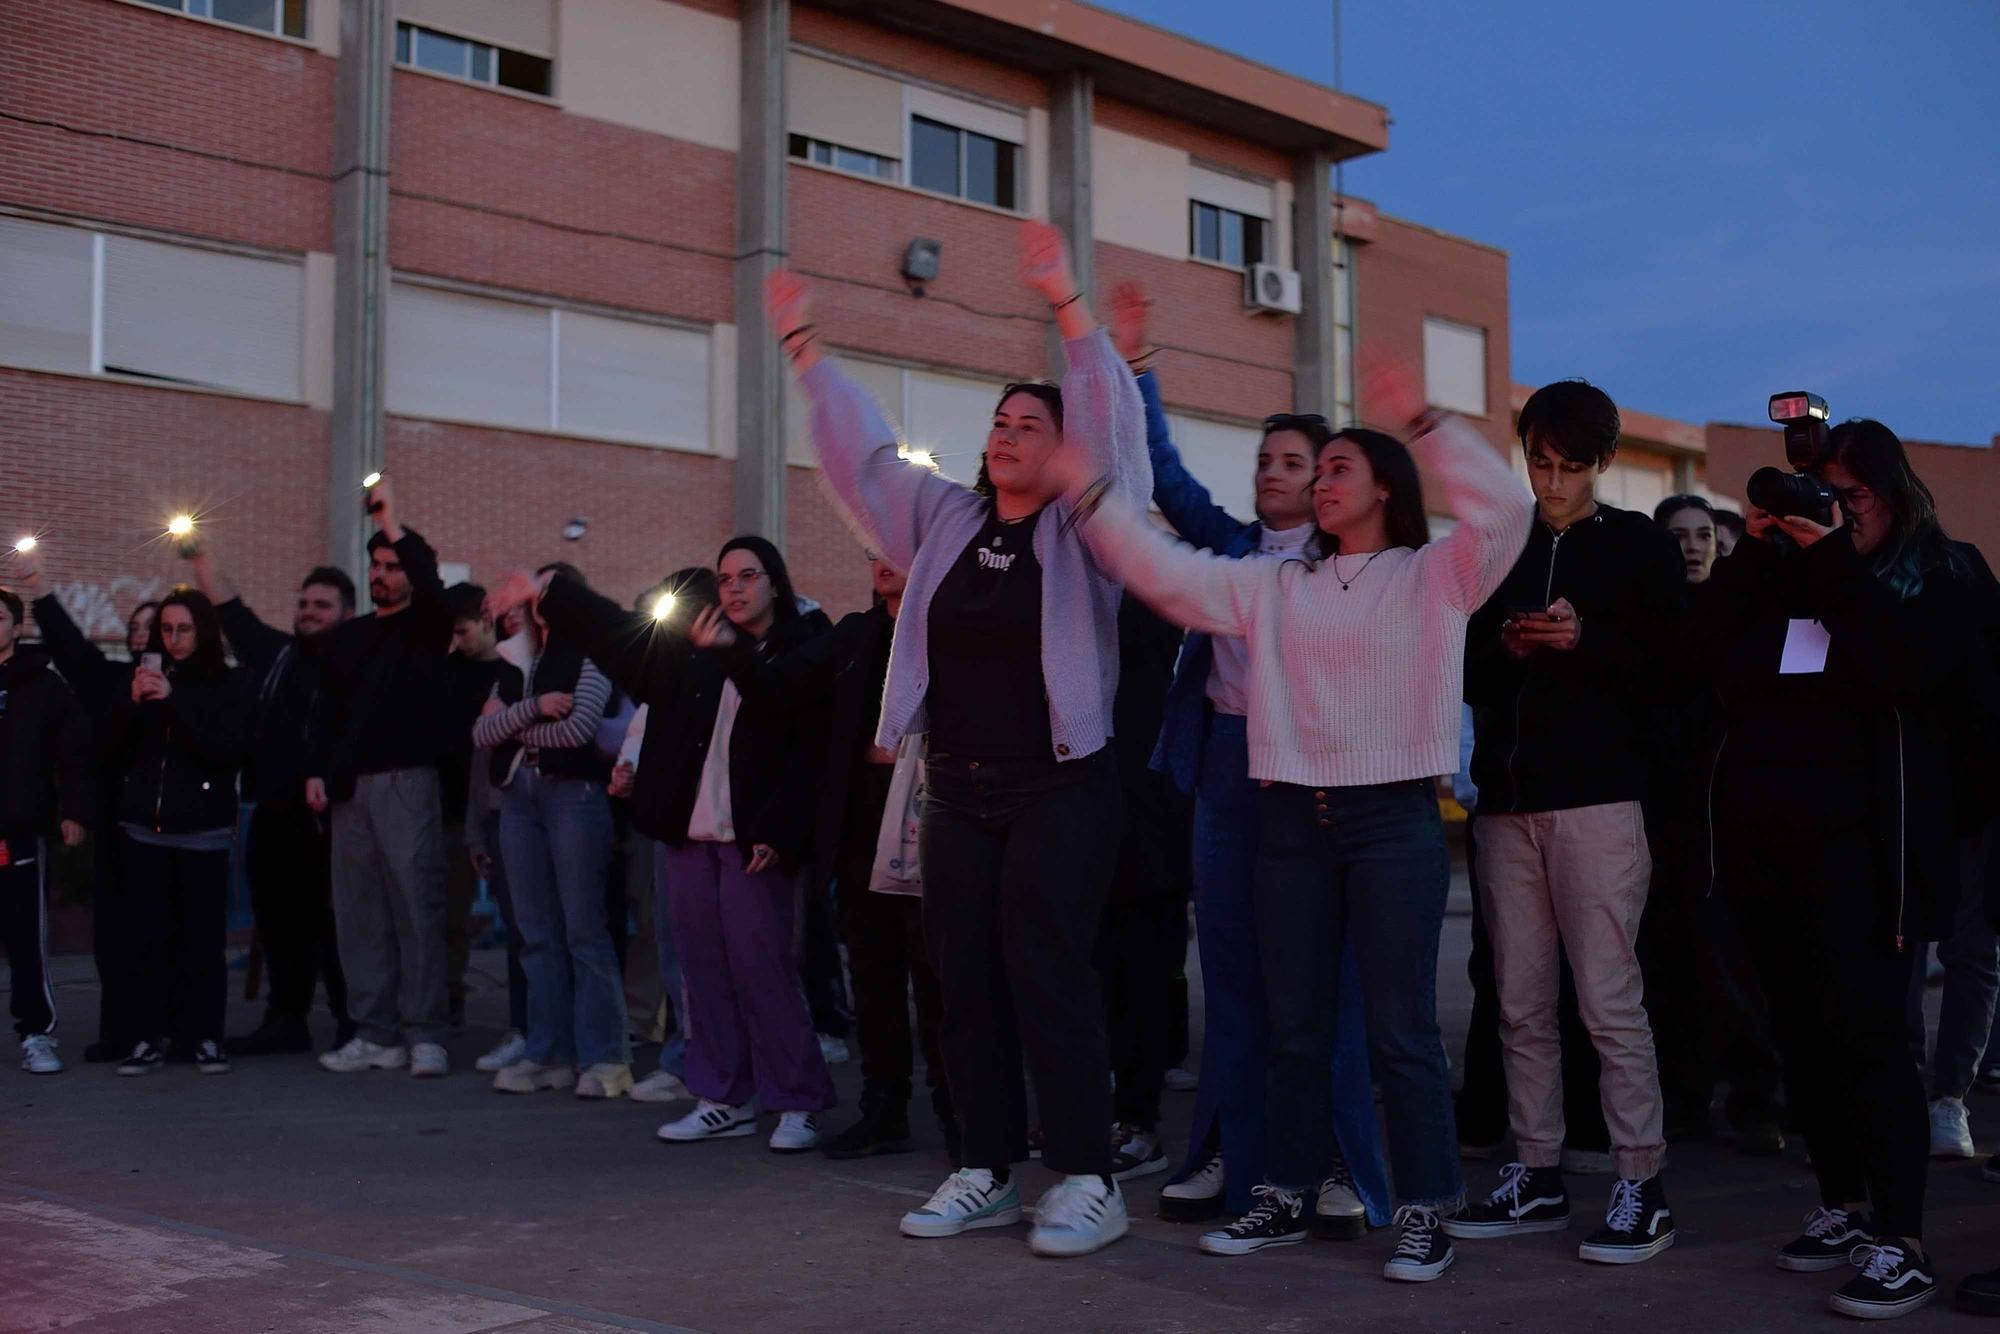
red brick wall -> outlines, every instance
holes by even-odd
[[[1380,220],[1378,241],[1355,246],[1356,336],[1360,346],[1384,349],[1403,361],[1421,378],[1423,363],[1423,323],[1426,316],[1435,315],[1486,330],[1488,416],[1474,424],[1501,449],[1512,448],[1508,322],[1507,258],[1503,252],[1384,216]],[[1357,406],[1361,420],[1373,423],[1365,395]]]
[[[1991,564],[2000,565],[2000,450],[1993,447],[1957,446],[1904,441],[1913,466],[1935,495],[1942,525],[1953,537],[1976,544]],[[1781,435],[1776,429],[1711,423],[1706,429],[1708,485],[1723,494],[1743,497],[1749,475],[1762,466],[1786,467]]]
[[[306,47],[109,0],[6,0],[0,7],[0,109],[73,129],[0,120],[0,196],[5,202],[293,251],[330,250],[335,62]],[[166,148],[101,136],[106,133],[158,141]]]
[[[23,532],[40,533],[46,577],[74,606],[73,593],[109,610],[88,627],[112,640],[123,639],[116,626],[138,602],[187,577],[185,568],[161,539],[167,517],[182,509],[195,513],[220,565],[235,577],[252,606],[286,624],[297,579],[324,557],[327,415],[302,407],[0,368],[0,422],[5,422],[5,485],[0,490],[0,532],[8,546]]]
[[[694,319],[726,322],[732,318],[731,279],[734,227],[734,154],[594,119],[566,114],[557,107],[400,69],[393,78],[391,264],[399,269]]]
[[[1099,241],[1095,249],[1098,292],[1107,294],[1117,281],[1138,280],[1152,300],[1150,339],[1164,349],[1157,367],[1164,396],[1171,405],[1254,420],[1294,407],[1292,367],[1295,321],[1291,316],[1254,315],[1244,310],[1242,272],[1185,260],[1177,260]]]

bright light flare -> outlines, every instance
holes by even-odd
[[[193,533],[195,526],[195,520],[190,514],[177,514],[171,517],[167,525],[167,534],[171,537],[178,539],[187,537]]]
[[[934,472],[938,471],[939,466],[933,451],[927,448],[906,445],[899,448],[899,455],[907,462]]]
[[[25,554],[37,549],[38,541],[36,537],[30,535],[20,538],[14,545],[13,550],[18,553]]]
[[[381,482],[383,475],[381,471],[372,471],[363,478],[362,485],[364,489],[371,489]]]
[[[672,592],[662,592],[652,605],[650,613],[655,622],[664,622],[671,618],[677,605],[677,596]]]

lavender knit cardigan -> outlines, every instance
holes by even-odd
[[[896,437],[871,395],[825,358],[800,380],[810,405],[810,435],[825,479],[849,515],[885,560],[909,576],[891,652],[876,742],[891,749],[905,733],[926,731],[923,705],[929,684],[928,611],[938,585],[987,520],[991,505],[967,488],[898,458]],[[1118,683],[1117,613],[1121,592],[1069,526],[1069,504],[1058,499],[1035,527],[1034,550],[1042,568],[1042,660],[1055,760],[1080,759],[1101,749],[1111,733],[1113,700]],[[1143,509],[1152,487],[1141,400],[1133,376],[1102,329],[1065,343],[1069,369],[1062,380],[1065,439],[1088,450],[1119,494]]]

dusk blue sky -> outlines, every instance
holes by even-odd
[[[1771,391],[1809,387],[1827,398],[1836,416],[1875,415],[1909,438],[1985,444],[2000,430],[2000,4],[1992,0],[1793,0],[1685,0],[1672,4],[1592,0],[1344,0],[1344,89],[1390,108],[1390,150],[1349,164],[1345,187],[1391,213],[1509,251],[1514,380],[1529,384],[1582,374],[1630,407],[1697,421],[1761,421]],[[1109,7],[1317,81],[1332,76],[1332,0],[1103,0]]]

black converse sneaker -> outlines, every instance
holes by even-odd
[[[1776,1264],[1781,1269],[1797,1272],[1817,1272],[1845,1267],[1855,1247],[1874,1243],[1866,1217],[1837,1208],[1818,1207],[1806,1216],[1803,1233],[1776,1253]]]
[[[1384,1264],[1383,1275],[1386,1279],[1405,1282],[1428,1282],[1438,1277],[1454,1262],[1455,1255],[1437,1209],[1426,1206],[1404,1205],[1397,1209],[1394,1221],[1401,1231],[1395,1254]]]
[[[1203,1234],[1198,1241],[1198,1248],[1207,1254],[1227,1256],[1245,1255],[1269,1246],[1300,1244],[1308,1239],[1309,1233],[1304,1217],[1304,1203],[1301,1195],[1275,1186],[1261,1185],[1251,1189],[1256,1202],[1248,1213],[1225,1228]]]
[[[1166,1171],[1170,1165],[1157,1134],[1128,1124],[1120,1124],[1113,1127],[1113,1154],[1111,1174],[1119,1182]]]
[[[1936,1295],[1936,1281],[1926,1258],[1912,1255],[1899,1245],[1875,1244],[1857,1246],[1851,1261],[1862,1268],[1862,1273],[1848,1282],[1829,1298],[1833,1311],[1863,1319],[1886,1319],[1902,1316],[1931,1301]]]
[[[1503,1166],[1500,1183],[1484,1201],[1473,1204],[1443,1222],[1445,1232],[1453,1238],[1470,1239],[1565,1230],[1570,1224],[1570,1208],[1560,1168],[1550,1167],[1530,1168],[1518,1161]]]
[[[1368,1229],[1367,1214],[1350,1170],[1342,1157],[1336,1154],[1328,1176],[1320,1185],[1313,1211],[1311,1230],[1315,1237],[1324,1240],[1352,1240],[1365,1236]]]
[[[1580,1259],[1608,1264],[1630,1264],[1648,1260],[1673,1244],[1676,1229],[1658,1174],[1642,1180],[1620,1179],[1614,1185],[1604,1227],[1591,1234],[1579,1248]]]
[[[129,1054],[117,1066],[116,1073],[121,1076],[134,1077],[150,1074],[164,1063],[165,1055],[161,1047],[150,1041],[142,1040],[136,1044]]]

